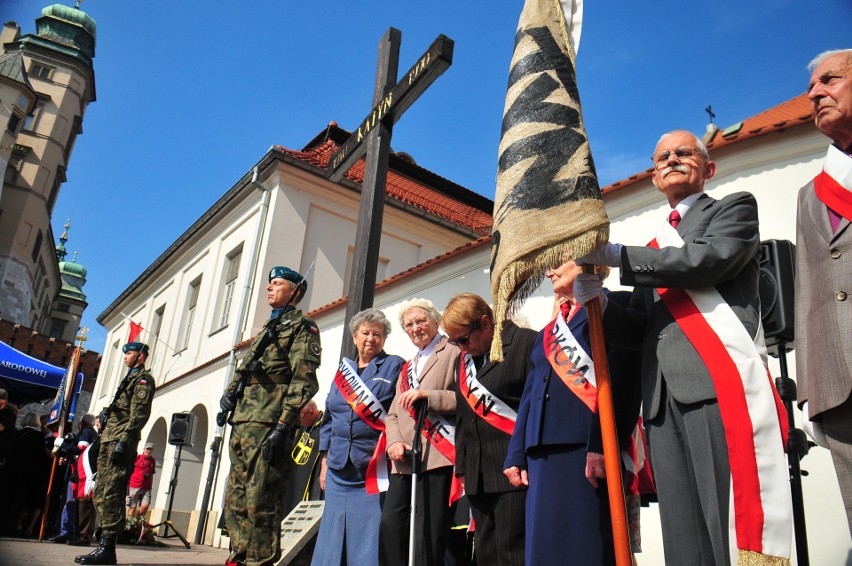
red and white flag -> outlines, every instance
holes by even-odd
[[[128,343],[135,342],[142,332],[143,328],[140,324],[130,321],[130,327],[128,339]]]

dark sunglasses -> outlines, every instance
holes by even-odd
[[[476,324],[477,325],[470,325],[469,330],[467,334],[454,339],[450,339],[449,342],[452,344],[460,346],[468,346],[472,332],[478,329],[480,325]]]

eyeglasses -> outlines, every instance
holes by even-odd
[[[406,331],[410,331],[417,327],[421,327],[425,326],[429,323],[430,319],[424,318],[418,318],[403,325],[403,327]]]
[[[468,345],[470,340],[470,337],[473,331],[479,329],[479,325],[470,325],[469,330],[467,334],[454,339],[450,339],[449,342],[456,345],[464,347]]]
[[[667,150],[656,153],[652,156],[652,160],[658,169],[667,163],[673,152],[678,160],[691,159],[697,154],[704,156],[703,152],[699,148],[690,146],[682,146],[672,150]]]

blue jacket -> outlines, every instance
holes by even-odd
[[[336,385],[332,383],[326,402],[324,415],[321,427],[319,450],[326,453],[328,467],[337,470],[343,469],[350,460],[358,469],[365,470],[378,440],[380,433],[363,421],[351,408]],[[388,411],[396,391],[396,386],[404,361],[401,357],[387,354],[382,350],[360,374],[361,379]],[[351,360],[347,361],[357,368],[357,364]]]
[[[527,469],[526,454],[530,448],[551,445],[585,445],[588,451],[603,453],[599,419],[561,380],[552,369],[544,351],[544,331],[538,334],[532,353],[532,369],[525,383],[513,436],[510,441],[504,468],[515,466]],[[639,411],[640,359],[639,352],[623,350],[608,346],[607,351],[615,408],[616,423],[619,441],[623,444],[630,435],[637,421]],[[569,328],[585,351],[591,352],[589,336],[587,310],[581,308],[568,324]],[[607,292],[610,301],[625,303],[629,298],[629,292]]]

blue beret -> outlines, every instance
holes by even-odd
[[[131,342],[124,345],[122,349],[123,353],[126,353],[130,351],[136,351],[147,355],[149,350],[148,345],[140,342]]]
[[[301,283],[303,280],[303,276],[297,272],[285,266],[276,266],[270,270],[268,278],[270,282],[276,278],[283,278],[297,284]]]

